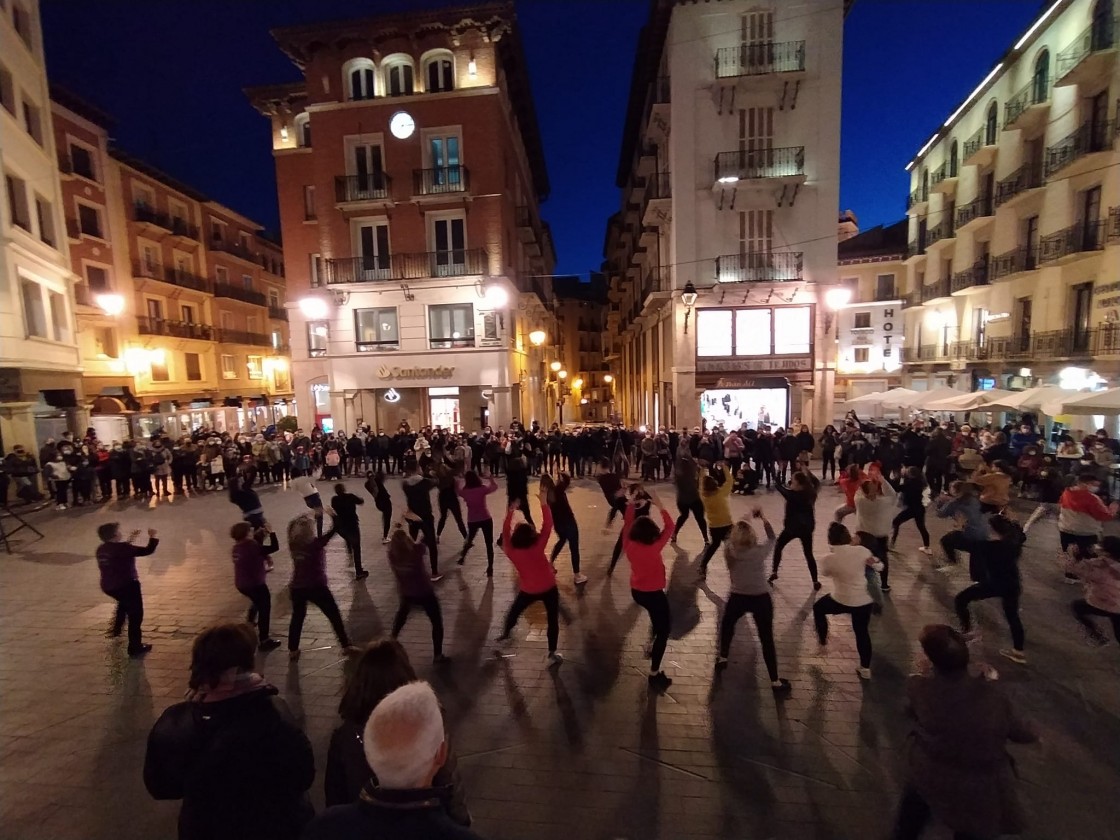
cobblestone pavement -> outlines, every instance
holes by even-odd
[[[697,584],[698,531],[687,525],[678,551],[666,551],[674,627],[666,662],[673,684],[664,697],[647,691],[643,653],[649,623],[629,597],[626,569],[604,576],[616,531],[604,534],[605,503],[594,484],[578,481],[571,500],[581,520],[586,587],[575,589],[566,551],[557,565],[566,619],[559,642],[566,662],[555,672],[545,668],[544,615],[539,604],[526,613],[508,657],[494,658],[490,644],[514,592],[512,566],[499,554],[493,581],[486,579],[480,547],[439,585],[453,664],[435,674],[430,665],[429,625],[416,613],[401,636],[423,677],[431,679],[445,704],[477,828],[487,838],[873,838],[887,835],[899,787],[902,750],[907,729],[901,690],[922,624],[949,619],[951,595],[968,581],[932,572],[907,524],[893,565],[890,604],[872,626],[875,651],[872,682],[859,682],[851,629],[838,619],[826,652],[816,645],[809,611],[814,597],[798,545],[789,546],[775,593],[779,666],[794,688],[788,701],[773,699],[749,621],[741,622],[727,672],[712,676],[717,619],[727,587],[727,570],[717,558],[706,583]],[[210,621],[241,618],[247,602],[233,589],[227,529],[239,516],[222,493],[197,498],[33,514],[46,537],[0,559],[0,835],[11,840],[145,840],[174,837],[177,803],[156,803],[145,793],[140,774],[147,733],[162,708],[183,698],[191,638]],[[1115,794],[1120,788],[1120,657],[1114,645],[1096,651],[1083,643],[1065,606],[1078,590],[1062,585],[1054,561],[1057,540],[1052,519],[1033,530],[1024,561],[1028,666],[1013,665],[995,652],[1008,641],[996,601],[977,607],[986,652],[1016,704],[1041,724],[1043,742],[1014,751],[1031,818],[1030,838],[1116,838]],[[163,541],[154,557],[140,559],[150,654],[142,663],[128,660],[121,642],[104,638],[113,607],[97,587],[95,526],[113,518],[126,529],[156,527]],[[311,610],[299,663],[289,663],[283,649],[260,657],[259,666],[307,726],[320,772],[335,719],[343,659],[322,615]],[[329,549],[332,585],[354,638],[364,642],[385,632],[396,605],[374,509],[363,508],[368,580],[355,584],[338,540]],[[297,493],[269,488],[261,493],[267,514],[279,527],[303,508]],[[282,550],[273,576],[275,635],[284,635],[290,608],[281,590],[291,564]],[[827,486],[817,507],[823,522],[839,495]],[[780,522],[780,497],[764,494],[756,501]],[[440,548],[449,556],[461,545],[452,525]],[[745,512],[755,500],[733,497],[733,507]],[[321,773],[311,793],[322,807]],[[823,525],[817,532],[817,553],[825,552]]]

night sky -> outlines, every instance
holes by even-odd
[[[278,226],[274,169],[266,120],[250,108],[242,87],[298,80],[299,73],[268,35],[270,27],[450,4],[437,2],[306,0],[149,0],[88,2],[41,0],[50,78],[110,113],[115,118],[114,143],[275,231]],[[862,229],[901,218],[909,185],[903,166],[1040,11],[1040,0],[945,0],[930,2],[858,0],[846,23],[843,98],[841,209],[855,210]],[[637,34],[647,15],[648,0],[521,0],[517,5],[553,191],[542,211],[554,230],[559,273],[585,274],[600,265],[605,219],[620,206],[615,174]]]

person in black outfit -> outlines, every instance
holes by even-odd
[[[433,481],[421,475],[415,462],[409,461],[405,468],[406,476],[402,483],[402,488],[406,501],[406,509],[415,515],[415,519],[409,519],[409,533],[414,538],[422,531],[429,554],[429,559],[433,578],[439,577],[438,566],[438,552],[434,518],[430,494],[435,485]]]
[[[314,813],[307,794],[314,778],[314,758],[310,743],[276,689],[253,671],[258,639],[248,624],[221,624],[203,631],[195,640],[192,651],[189,700],[167,708],[150,731],[142,775],[149,794],[157,800],[183,800],[178,822],[178,840],[296,840]]]
[[[455,470],[445,462],[440,464],[435,468],[437,489],[437,502],[439,510],[439,518],[436,531],[437,537],[441,536],[449,514],[454,520],[462,537],[466,540],[467,530],[463,521],[460,503],[456,490],[456,475]]]
[[[775,435],[774,439],[776,452],[775,459],[777,463],[778,471],[775,477],[776,485],[780,488],[786,481],[790,464],[793,464],[792,470],[797,471],[797,460],[800,450],[800,446],[797,435],[787,432],[780,435]]]
[[[676,493],[676,501],[679,514],[674,530],[671,542],[676,544],[680,530],[687,522],[689,515],[693,516],[702,535],[705,546],[709,543],[709,537],[704,508],[699,489],[700,470],[696,462],[685,447],[678,449],[677,459],[673,469],[672,477]]]
[[[978,559],[978,581],[960,592],[954,599],[954,606],[966,638],[971,635],[972,627],[969,605],[974,601],[1000,597],[1012,639],[1013,649],[1001,649],[1000,654],[1020,664],[1027,663],[1024,651],[1025,634],[1019,613],[1019,607],[1022,585],[1018,563],[1026,537],[1018,523],[1002,515],[995,515],[988,520],[996,539],[983,541],[970,541],[968,548],[971,557]]]
[[[836,451],[839,445],[839,436],[834,426],[830,424],[825,427],[819,440],[821,448],[821,479],[823,480],[829,477],[829,471],[831,471],[831,477],[835,482],[836,476]]]
[[[930,536],[925,524],[925,516],[924,493],[926,485],[918,466],[909,466],[904,469],[903,476],[899,493],[903,508],[895,517],[892,522],[892,531],[891,544],[892,548],[897,540],[901,524],[913,518],[923,542],[923,552],[929,554]]]
[[[369,573],[362,567],[362,554],[359,518],[356,507],[365,503],[360,496],[347,492],[345,485],[337,482],[334,486],[335,494],[331,500],[330,506],[336,532],[342,538],[353,561],[356,581],[367,578]]]
[[[772,583],[778,579],[778,572],[784,548],[795,539],[800,540],[815,591],[821,588],[818,578],[817,567],[812,548],[813,533],[815,528],[815,503],[821,481],[807,471],[793,473],[789,487],[780,482],[775,486],[785,499],[786,504],[782,530],[778,537],[774,547],[772,570],[769,580]]]
[[[522,514],[529,525],[535,528],[528,500],[528,472],[524,456],[511,454],[506,458],[507,502],[511,506],[515,501],[519,504]]]
[[[771,484],[776,478],[774,474],[774,437],[767,431],[763,431],[756,437],[754,448],[754,457],[758,471],[764,475],[767,490],[771,489]]]
[[[387,544],[392,523],[393,506],[390,495],[384,485],[385,474],[380,470],[368,473],[366,478],[365,487],[374,500],[375,506],[382,516],[383,532],[382,544]]]
[[[941,428],[935,428],[931,434],[926,446],[925,472],[932,498],[941,495],[949,469],[949,458],[952,448],[952,443],[950,439]]]

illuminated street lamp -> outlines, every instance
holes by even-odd
[[[602,377],[605,384],[611,384],[613,381],[613,376],[610,374],[606,374]]]
[[[310,320],[321,320],[326,318],[329,313],[329,308],[327,302],[322,297],[312,296],[299,299],[299,306],[300,310],[305,317]]]
[[[119,315],[123,312],[125,305],[125,301],[123,295],[106,293],[97,295],[95,298],[96,305],[108,316],[115,317]]]
[[[852,291],[849,287],[835,287],[828,290],[825,295],[824,331],[826,335],[830,333],[835,317],[836,310],[844,307],[851,301]]]
[[[569,373],[565,370],[558,370],[557,375],[560,380],[565,380]]]
[[[532,345],[538,347],[542,345],[548,337],[544,330],[538,329],[530,332],[528,337]]]
[[[555,372],[559,371],[562,367],[562,363],[559,361],[553,361],[550,365],[550,370]]]
[[[584,382],[582,378],[577,378],[573,380],[572,385],[573,388],[578,389],[582,388]]]

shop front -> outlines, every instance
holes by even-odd
[[[14,368],[0,368],[0,448],[5,453],[19,443],[36,454],[48,438],[58,439],[66,430],[80,436],[86,430],[87,414],[81,404],[82,382],[79,374]]]
[[[697,360],[696,386],[699,393],[701,417],[706,429],[720,425],[727,429],[785,428],[800,422],[811,394],[813,380],[811,356],[794,358],[755,360],[747,370],[741,362]]]

